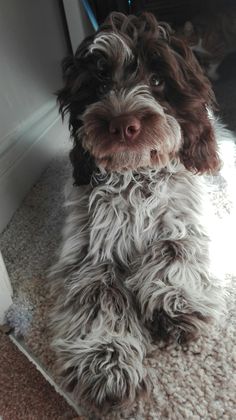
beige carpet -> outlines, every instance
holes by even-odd
[[[149,399],[137,401],[131,412],[110,413],[99,419],[162,420],[231,420],[236,419],[236,294],[235,272],[227,266],[228,273],[225,279],[229,291],[228,302],[228,315],[226,325],[218,330],[213,328],[209,335],[202,338],[187,348],[183,348],[173,345],[163,348],[157,348],[155,355],[146,360],[148,372],[154,386]],[[70,171],[68,164],[67,153],[54,160],[27,197],[0,239],[0,245],[13,285],[15,296],[15,305],[11,315],[14,319],[16,332],[23,334],[25,342],[30,350],[53,375],[53,356],[49,350],[46,323],[47,315],[50,304],[46,290],[46,270],[51,264],[60,239],[60,231],[63,221],[63,187]],[[235,167],[232,163],[236,157],[232,148],[227,152],[230,159],[226,166],[229,184],[222,176],[215,179],[215,190],[211,196],[217,219],[216,231],[226,226],[231,236],[235,238],[233,220],[235,209],[232,197],[236,175]],[[226,250],[234,253],[235,246],[233,242]],[[227,108],[234,112],[236,105],[236,100],[235,105],[231,102]],[[224,258],[219,257],[220,266],[225,265]],[[228,86],[226,80],[226,85],[222,87],[221,92]]]

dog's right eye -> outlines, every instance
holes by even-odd
[[[106,61],[102,58],[99,58],[97,62],[97,70],[100,71],[104,71],[106,69],[107,65]]]
[[[107,79],[109,75],[108,66],[105,60],[101,58],[101,59],[98,60],[97,65],[97,77],[101,80]]]
[[[98,94],[103,95],[109,91],[110,87],[108,83],[102,83],[98,86],[97,90]]]

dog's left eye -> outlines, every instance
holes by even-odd
[[[157,76],[159,75],[152,75],[150,79],[150,82],[151,86],[157,87],[163,84],[163,80],[159,79],[161,78]]]

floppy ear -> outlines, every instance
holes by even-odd
[[[73,170],[74,185],[86,185],[90,184],[91,178],[93,173],[96,168],[95,162],[94,160],[89,153],[90,152],[85,151],[83,147],[82,146],[80,141],[74,141],[74,145],[70,153],[70,159],[72,164]]]
[[[177,107],[178,120],[181,126],[183,138],[183,144],[180,153],[181,160],[187,169],[197,173],[215,173],[220,167],[220,160],[218,155],[215,135],[213,126],[209,114],[209,110],[215,109],[216,103],[215,98],[209,81],[204,75],[202,70],[190,48],[180,39],[173,36],[170,41],[171,48],[174,52],[178,65],[178,71],[175,76],[177,87],[179,87],[179,103]]]
[[[70,153],[70,158],[73,168],[74,185],[80,185],[89,184],[90,182],[91,176],[95,168],[95,164],[93,159],[89,154],[82,146],[78,133],[81,123],[78,118],[78,115],[82,113],[84,109],[86,101],[85,96],[85,92],[80,92],[81,78],[83,78],[82,67],[82,58],[87,46],[90,42],[90,38],[86,38],[82,43],[74,56],[69,56],[64,59],[62,63],[62,68],[64,87],[57,92],[57,99],[59,106],[59,111],[64,119],[65,115],[69,114],[69,127],[71,135],[73,139],[73,147]]]
[[[188,121],[182,124],[183,136],[184,141],[180,153],[180,158],[187,169],[199,174],[208,173],[215,174],[220,168],[221,164],[217,149],[217,147],[214,129],[208,115],[207,110],[196,112],[196,116],[195,121]]]

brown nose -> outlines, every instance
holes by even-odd
[[[121,141],[127,140],[127,141],[135,139],[139,133],[141,129],[141,124],[140,120],[135,117],[131,116],[121,116],[113,118],[110,122],[109,127],[109,131],[113,138],[118,140]]]

